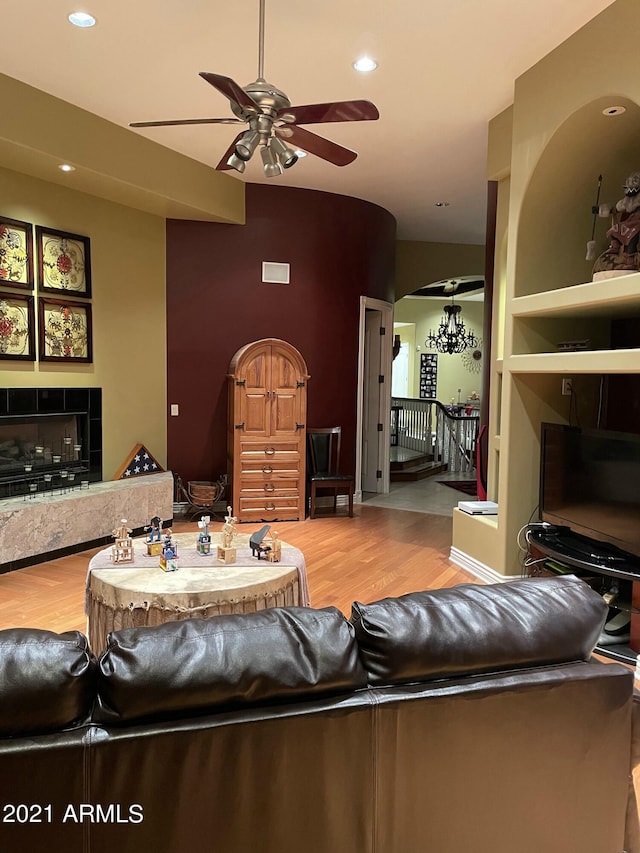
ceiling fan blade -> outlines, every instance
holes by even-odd
[[[278,111],[278,117],[285,115],[294,115],[294,124],[302,124],[335,122],[377,120],[379,116],[379,111],[372,102],[365,100],[336,102],[289,107]]]
[[[231,101],[235,103],[247,113],[251,113],[255,114],[258,110],[258,106],[248,94],[231,78],[209,72],[200,72],[200,76],[208,82],[222,94]]]
[[[344,166],[349,164],[357,158],[357,153],[295,125],[287,127],[294,132],[288,139],[289,143],[299,147],[308,153],[313,154],[338,166]]]
[[[230,145],[215,168],[217,170],[228,170],[233,168],[227,164],[227,161],[235,151],[235,145],[240,139],[244,134],[240,133],[235,138]]]
[[[213,124],[244,124],[243,120],[231,118],[207,118],[203,119],[189,119],[139,122],[133,122],[129,123],[129,127],[149,127],[192,125]]]

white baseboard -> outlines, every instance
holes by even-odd
[[[477,577],[486,583],[494,583],[503,582],[516,579],[512,577],[505,576],[492,569],[488,566],[473,558],[467,554],[452,546],[449,557],[450,561],[461,568]]]

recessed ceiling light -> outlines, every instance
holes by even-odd
[[[75,26],[84,28],[93,27],[96,23],[96,19],[88,13],[82,12],[73,12],[68,15],[68,20]]]
[[[353,68],[360,72],[371,72],[377,68],[377,62],[369,57],[365,56],[360,58],[353,63]]]
[[[619,105],[615,105],[613,106],[607,107],[601,112],[606,116],[620,115],[626,112],[626,107]]]
[[[75,171],[75,167],[69,164],[63,163],[65,164],[61,164],[57,167],[62,171],[67,172]]]
[[[438,201],[434,203],[434,206],[439,207],[441,208],[450,206],[450,203],[446,201]]]

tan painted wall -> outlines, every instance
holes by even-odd
[[[484,245],[458,244],[414,241],[398,241],[396,245],[396,265],[395,296],[396,300],[428,284],[448,278],[471,275],[484,276]]]
[[[394,305],[394,322],[411,322],[415,324],[415,344],[409,358],[413,363],[413,369],[409,374],[413,379],[410,396],[419,397],[419,369],[421,353],[433,352],[424,343],[430,331],[436,331],[443,314],[443,306],[450,301],[442,299],[426,299],[415,298],[401,300]],[[460,389],[460,398],[463,403],[473,391],[481,393],[481,373],[470,372],[463,362],[462,354],[438,354],[437,398],[445,404],[458,401],[458,389]],[[459,300],[462,310],[462,318],[468,330],[474,333],[478,339],[482,339],[483,303]],[[420,351],[416,349],[419,345]]]
[[[47,362],[0,362],[0,387],[101,387],[103,391],[103,478],[109,480],[137,442],[143,443],[162,465],[166,464],[166,347],[165,298],[165,219],[14,172],[0,168],[0,211],[4,216],[88,236],[91,241],[92,276],[93,364],[63,365]]]

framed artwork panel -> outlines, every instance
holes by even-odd
[[[25,296],[12,293],[0,293],[0,359],[6,359],[35,361],[35,342],[34,329],[35,325],[34,302],[33,296]]]
[[[33,224],[0,216],[0,285],[33,289]]]
[[[39,297],[39,361],[73,362],[88,363],[92,362],[92,324],[90,304]]]
[[[72,297],[90,298],[91,290],[90,241],[88,237],[38,226],[36,226],[36,237],[39,273],[39,290],[43,292],[58,293],[64,292]]]

